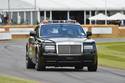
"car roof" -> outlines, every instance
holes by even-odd
[[[40,25],[44,25],[53,24],[68,24],[77,25],[81,25],[79,23],[74,20],[50,20],[52,21],[48,21],[48,22],[44,24],[45,23],[40,23]]]

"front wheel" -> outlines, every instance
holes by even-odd
[[[34,69],[35,67],[35,65],[32,61],[29,56],[29,54],[27,46],[26,47],[26,68],[29,69]]]
[[[97,71],[97,64],[93,64],[93,65],[88,66],[88,71],[94,71],[92,72]]]
[[[39,55],[40,54],[39,51],[36,53],[36,62],[35,69],[38,71],[44,71],[45,69],[45,65],[40,61],[42,61]]]
[[[91,71],[96,72],[97,71],[98,63],[98,59],[97,52],[96,50],[95,57],[95,62],[90,64],[89,66],[88,64],[88,71]]]
[[[35,65],[27,55],[26,60],[26,68],[29,69],[34,69],[35,67]]]
[[[40,60],[39,59],[36,63],[35,68],[37,71],[44,71],[45,70],[45,66],[41,64]]]

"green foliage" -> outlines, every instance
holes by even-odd
[[[0,76],[0,83],[38,83],[34,81],[31,81],[23,79],[16,78],[7,76]]]
[[[125,69],[125,42],[115,42],[111,43],[98,43],[97,46],[98,50],[99,62],[100,65],[113,67],[123,69]]]

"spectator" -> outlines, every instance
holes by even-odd
[[[40,23],[45,24],[49,23],[48,22],[48,20],[44,20]]]
[[[9,18],[9,16],[5,14],[4,15],[3,20],[4,24],[8,24]]]
[[[0,24],[2,24],[2,20],[1,15],[0,13]]]
[[[2,13],[1,16],[2,24],[4,24],[4,15]]]

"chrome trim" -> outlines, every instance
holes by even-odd
[[[62,44],[60,43],[56,44],[57,54],[60,56],[81,56],[83,51],[83,44],[81,43],[76,43],[75,45],[75,42],[71,43],[71,42],[67,43],[64,44],[63,42]],[[68,51],[70,51],[65,54],[60,54],[59,51],[59,45],[64,46],[62,45],[66,46],[66,45],[70,47],[69,48]],[[77,53],[73,54],[71,52],[71,47],[70,46],[76,46],[74,45],[82,47],[80,48],[81,52],[79,53],[75,52]]]

